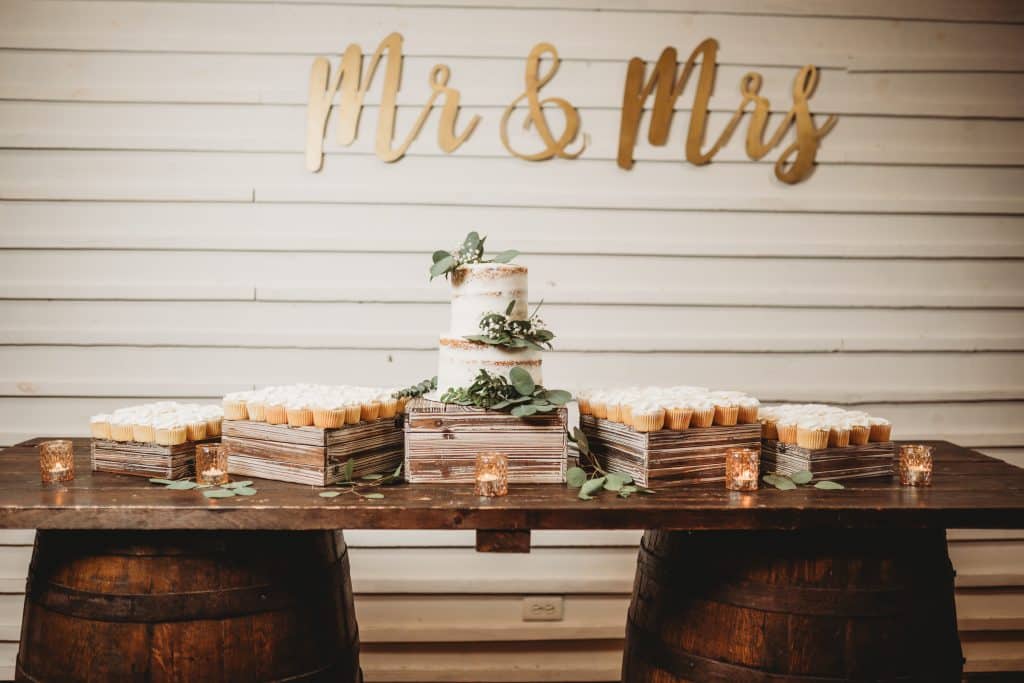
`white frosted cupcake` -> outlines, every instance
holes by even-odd
[[[664,426],[665,418],[665,410],[659,405],[647,402],[638,402],[631,404],[630,410],[634,429],[638,432],[653,432],[661,430]]]
[[[154,439],[156,444],[164,446],[173,446],[185,443],[187,439],[187,430],[185,426],[169,418],[166,418],[159,421],[154,426]]]
[[[139,416],[132,422],[132,440],[139,443],[153,443],[155,440],[154,424],[152,419],[147,416]]]
[[[878,417],[871,417],[869,421],[870,430],[869,439],[872,442],[887,442],[891,440],[892,425],[887,419]]]
[[[248,419],[247,402],[252,392],[234,392],[226,395],[223,400],[224,419],[233,420],[244,420]]]
[[[186,423],[187,439],[189,441],[201,441],[207,439],[208,427],[207,421],[198,416]]]
[[[90,419],[90,429],[92,438],[108,440],[111,439],[111,428],[110,424],[111,416],[107,414],[94,415]]]
[[[758,422],[758,418],[760,405],[760,401],[757,398],[747,395],[737,398],[738,412],[738,423],[743,424],[752,424]]]
[[[713,425],[716,413],[716,408],[714,402],[708,398],[694,398],[686,401],[686,406],[693,410],[690,423],[690,428],[706,428]]]
[[[820,420],[815,418],[808,418],[797,423],[797,445],[800,447],[813,450],[823,449],[828,447],[830,430],[829,426]]]
[[[287,424],[291,427],[305,427],[313,425],[313,411],[305,402],[296,400],[287,404],[286,409]]]

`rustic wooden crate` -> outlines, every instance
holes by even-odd
[[[93,471],[168,479],[180,479],[192,476],[194,472],[195,451],[197,444],[215,443],[219,440],[215,438],[196,442],[189,442],[173,446],[165,446],[149,443],[127,442],[99,439],[92,439],[91,444],[91,466]]]
[[[418,399],[408,404],[405,429],[405,476],[410,483],[473,483],[476,453],[486,450],[497,450],[509,455],[509,483],[564,483],[567,455],[567,412],[564,408],[528,418],[518,418],[505,413]]]
[[[774,440],[762,440],[762,471],[789,475],[802,470],[810,471],[816,478],[836,480],[881,477],[891,477],[895,472],[895,444],[891,442],[870,443],[860,446],[850,446],[842,448],[808,449]]]
[[[681,431],[663,430],[648,433],[638,432],[623,424],[583,414],[581,418],[581,427],[587,438],[592,452],[605,469],[630,475],[638,484],[655,488],[685,486],[725,481],[725,451],[732,447],[760,448],[760,425],[755,423],[724,427],[694,428]]]
[[[319,486],[325,486],[342,480],[346,463],[353,458],[353,477],[393,470],[402,462],[403,436],[400,417],[330,429],[311,427],[293,427],[243,420],[224,420],[222,442],[228,450],[228,473]]]

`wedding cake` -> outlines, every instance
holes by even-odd
[[[448,330],[440,335],[436,396],[444,400],[447,393],[469,388],[476,382],[512,382],[516,367],[526,372],[536,387],[543,385],[541,351],[550,347],[554,334],[544,328],[536,310],[531,315],[528,305],[528,269],[523,265],[508,263],[519,254],[512,249],[484,259],[484,238],[473,232],[453,252],[435,251],[431,275],[450,278],[450,321]],[[530,382],[520,375],[520,383],[529,386]]]
[[[449,331],[440,335],[438,369],[438,391],[441,396],[450,388],[469,387],[482,369],[493,375],[508,376],[512,368],[519,367],[527,371],[536,384],[542,384],[542,351],[532,347],[514,348],[468,339],[489,332],[481,326],[481,321],[490,314],[504,315],[508,321],[528,322],[528,272],[526,266],[497,263],[475,263],[458,266],[451,274],[451,319]]]

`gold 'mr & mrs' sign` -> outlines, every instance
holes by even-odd
[[[747,156],[753,160],[763,159],[795,127],[795,140],[781,152],[774,166],[776,178],[792,185],[804,180],[812,170],[821,140],[834,128],[838,117],[831,115],[818,127],[807,104],[817,85],[819,72],[812,64],[802,68],[794,80],[791,108],[766,140],[770,101],[759,94],[763,78],[756,72],[747,73],[740,82],[741,100],[726,127],[710,146],[704,149],[709,105],[717,69],[718,41],[706,38],[691,53],[680,69],[676,48],[665,47],[648,77],[646,62],[637,56],[630,60],[624,85],[617,158],[619,168],[632,169],[641,115],[648,100],[654,95],[648,139],[652,145],[665,146],[677,103],[695,70],[697,81],[684,150],[685,160],[696,165],[706,165],[730,139],[751,108],[745,144]],[[334,100],[341,93],[337,110],[336,141],[346,147],[356,139],[364,98],[383,59],[385,73],[376,129],[375,154],[388,163],[400,159],[421,131],[434,106],[441,106],[437,145],[447,154],[456,150],[473,134],[481,118],[476,114],[459,127],[460,91],[448,85],[451,74],[447,65],[435,65],[427,78],[431,93],[405,138],[395,146],[396,101],[401,79],[403,37],[393,32],[379,44],[364,75],[362,48],[350,43],[333,73],[328,58],[317,57],[311,68],[307,109],[306,166],[313,173],[323,168],[323,145]],[[588,145],[586,136],[576,144],[582,126],[578,109],[560,97],[541,98],[540,92],[554,77],[561,63],[556,48],[548,43],[538,43],[527,58],[523,92],[504,109],[500,124],[501,141],[512,156],[531,161],[578,158]],[[525,152],[514,149],[508,135],[509,120],[524,101],[527,108],[525,126],[534,128],[544,148]],[[564,116],[562,131],[554,131],[546,117],[546,109],[558,108]],[[542,73],[544,63],[550,66]]]

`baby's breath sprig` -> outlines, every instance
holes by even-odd
[[[474,231],[468,234],[462,243],[457,245],[452,252],[441,250],[435,251],[432,257],[433,261],[430,271],[430,279],[443,275],[448,278],[451,272],[461,265],[476,263],[508,263],[520,254],[515,250],[507,250],[499,253],[489,259],[484,259],[484,247],[486,236],[482,237]]]

